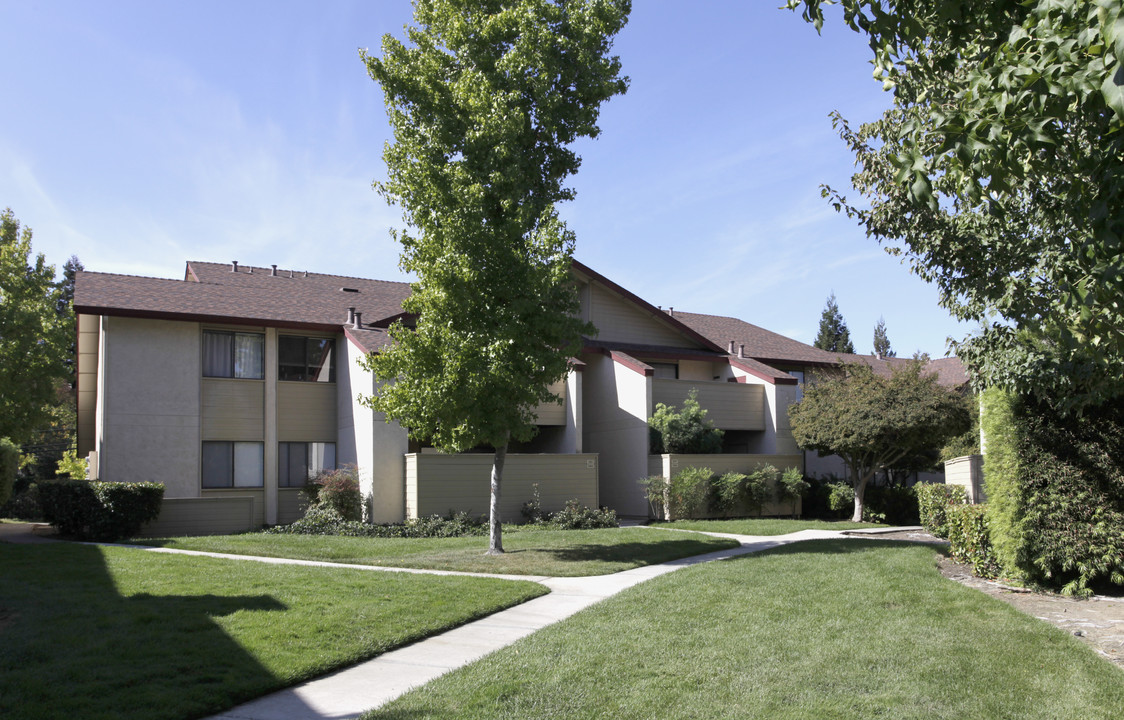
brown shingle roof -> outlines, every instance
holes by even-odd
[[[74,302],[76,311],[85,313],[232,323],[240,322],[285,327],[313,327],[325,330],[337,330],[347,321],[348,307],[356,307],[366,324],[400,313],[401,303],[409,294],[409,284],[325,275],[271,276],[268,269],[255,268],[251,275],[243,266],[238,273],[230,272],[230,266],[210,263],[188,263],[187,276],[199,278],[198,282],[87,272],[77,273]],[[346,292],[340,288],[352,288],[358,292]]]
[[[732,317],[681,312],[676,310],[675,317],[719,346],[726,348],[732,339],[735,344],[735,353],[738,346],[744,344],[746,356],[767,363],[785,363],[827,365],[837,365],[836,355]]]
[[[951,388],[958,388],[964,386],[968,381],[967,373],[962,361],[957,357],[953,356],[945,358],[932,359],[925,366],[923,372],[936,374],[938,384]],[[838,358],[841,363],[861,363],[870,366],[875,374],[884,377],[889,377],[895,369],[912,362],[912,358],[879,358],[871,355],[845,354],[839,354]]]

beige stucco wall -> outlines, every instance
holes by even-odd
[[[113,317],[101,317],[100,345],[102,374],[98,399],[100,433],[98,438],[99,478],[113,481],[156,481],[165,483],[167,499],[199,496],[200,430],[200,389],[201,367],[200,332],[198,323]]]
[[[165,499],[158,518],[142,528],[141,535],[147,537],[168,537],[188,535],[230,534],[259,528],[262,522],[261,497],[241,493],[236,495]]]
[[[638,481],[647,476],[648,434],[647,420],[652,406],[652,379],[600,354],[591,354],[582,358],[587,364],[583,373],[583,450],[588,453],[598,453],[600,460],[600,502],[622,515],[647,516],[647,502]]]
[[[976,504],[986,502],[986,495],[983,480],[982,455],[977,454],[950,459],[944,463],[944,482],[949,485],[959,485],[965,488],[970,502]]]
[[[501,487],[501,519],[506,522],[522,522],[521,506],[532,499],[533,485],[537,484],[543,509],[551,512],[561,509],[567,500],[576,499],[582,504],[591,507],[598,507],[598,477],[597,456],[589,454],[510,454],[506,456]],[[465,511],[473,515],[487,515],[490,504],[490,476],[494,456],[490,454],[426,454],[406,455],[407,516],[411,518],[454,511]]]
[[[77,412],[77,433],[78,437],[77,452],[78,457],[85,457],[91,451],[96,449],[96,413],[100,332],[100,316],[82,314],[77,316],[78,343]]]
[[[380,523],[401,521],[405,519],[404,457],[408,450],[408,433],[396,423],[386,423],[384,414],[375,412],[358,401],[360,395],[371,396],[377,389],[373,375],[358,364],[363,353],[350,340],[340,344],[341,356],[347,364],[338,374],[339,442],[337,449],[339,462],[357,465],[363,495],[371,497],[371,521]]]

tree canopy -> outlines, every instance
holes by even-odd
[[[981,331],[953,346],[970,367],[977,387],[992,385],[1062,399],[1061,410],[1074,411],[1124,394],[1124,14],[1116,0],[898,0],[890,5],[872,0],[841,0],[844,24],[868,37],[874,58],[875,76],[893,95],[893,106],[879,119],[854,129],[836,114],[839,132],[855,154],[859,168],[852,184],[869,204],[853,204],[841,193],[825,188],[836,208],[847,212],[892,252],[906,255],[915,273],[939,286],[942,304],[958,318],[981,323]],[[821,28],[826,0],[788,0],[787,5]]]
[[[880,357],[887,358],[896,356],[896,352],[892,349],[891,344],[888,338],[884,318],[880,317],[878,322],[874,329],[873,342],[873,352]]]
[[[415,0],[415,25],[407,28],[407,43],[384,35],[381,58],[362,54],[370,75],[383,89],[395,140],[384,148],[388,179],[375,186],[388,201],[401,205],[408,228],[394,233],[403,248],[399,266],[418,277],[403,308],[417,318],[415,328],[398,323],[389,330],[395,344],[368,361],[377,378],[385,382],[369,404],[441,450],[457,452],[484,445],[494,449],[490,552],[502,552],[498,507],[504,459],[509,440],[528,440],[535,431],[535,409],[540,403],[560,401],[547,388],[568,373],[569,358],[592,327],[578,319],[579,302],[570,275],[574,238],[558,217],[555,205],[575,195],[563,182],[579,169],[580,159],[569,147],[577,138],[597,136],[600,104],[627,89],[618,58],[609,55],[613,36],[626,24],[629,0]]]
[[[854,354],[854,347],[849,334],[849,330],[838,307],[833,291],[827,299],[821,317],[818,332],[813,345],[818,348],[831,352]]]
[[[706,418],[708,412],[699,405],[697,398],[697,389],[691,388],[680,410],[662,403],[657,403],[653,415],[648,421],[650,432],[650,451],[654,454],[673,453],[696,454],[721,453],[724,431],[715,427],[712,421]]]
[[[0,215],[0,437],[8,437],[17,443],[27,440],[46,419],[57,396],[57,384],[68,377],[66,359],[72,339],[70,313],[58,313],[61,294],[53,266],[47,264],[42,253],[32,258],[31,228],[22,228],[9,208]]]
[[[970,419],[964,401],[957,393],[938,384],[936,375],[923,373],[923,363],[915,361],[893,371],[889,378],[876,375],[867,364],[849,363],[837,374],[805,386],[803,398],[789,409],[789,415],[795,440],[803,449],[816,451],[823,455],[838,454],[846,463],[855,492],[854,522],[862,520],[865,487],[877,472],[894,469],[917,458],[935,457],[947,441],[969,429]]]

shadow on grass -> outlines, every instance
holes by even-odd
[[[764,555],[851,554],[866,553],[876,549],[910,547],[924,547],[944,556],[949,556],[948,545],[920,541],[898,540],[879,540],[852,536],[845,539],[820,539],[791,542],[763,549],[760,553],[754,553],[743,556],[736,559],[751,558]]]
[[[110,570],[101,548],[59,542],[51,545],[0,545],[0,607],[9,617],[0,642],[0,717],[36,719],[125,717],[143,719],[193,718],[222,710],[281,686],[283,682],[265,668],[213,619],[238,613],[287,611],[287,606],[268,594],[248,595],[191,594],[192,573],[145,564],[140,554]],[[316,718],[316,713],[309,707],[302,717]],[[167,586],[168,595],[150,591]]]
[[[629,542],[609,544],[583,544],[557,548],[544,549],[540,551],[551,556],[557,560],[567,562],[615,562],[653,564],[707,553],[722,549],[690,539],[669,539],[655,542]]]

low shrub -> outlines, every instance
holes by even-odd
[[[522,504],[521,512],[528,524],[561,530],[578,529],[595,529],[619,527],[619,521],[614,510],[606,508],[593,509],[583,505],[576,499],[568,500],[563,509],[553,513],[547,512],[542,509],[538,483],[532,485],[532,500]]]
[[[661,475],[653,475],[642,479],[638,481],[642,487],[649,504],[649,510],[650,516],[661,519],[665,518],[665,500],[669,487],[667,479]]]
[[[1000,568],[991,543],[985,506],[979,505],[951,505],[946,510],[946,526],[952,558],[958,562],[969,564],[977,576],[988,578],[993,578],[999,576]]]
[[[318,504],[309,508],[304,517],[289,525],[273,527],[263,531],[269,534],[293,534],[385,538],[432,538],[486,535],[487,531],[486,518],[474,518],[463,512],[453,514],[443,517],[436,515],[408,520],[404,523],[372,524],[346,519],[334,508],[325,504]]]
[[[606,508],[593,509],[582,505],[575,499],[567,501],[564,508],[550,515],[545,525],[553,528],[565,530],[576,529],[595,529],[619,527],[619,521],[614,510]]]
[[[855,498],[854,488],[849,484],[844,482],[832,482],[827,485],[828,490],[827,503],[829,509],[838,516],[842,517],[847,513],[853,511]]]
[[[652,417],[648,420],[651,452],[655,454],[671,453],[688,454],[721,453],[724,431],[717,429],[711,421],[706,419],[707,411],[700,406],[697,400],[697,389],[692,388],[679,411],[662,403],[657,403]]]
[[[810,483],[805,480],[799,468],[791,467],[784,471],[776,485],[776,497],[779,502],[791,502],[793,510],[792,514],[795,518],[797,512],[797,502],[809,491]]]
[[[332,508],[343,518],[348,521],[363,521],[363,501],[360,488],[357,470],[354,466],[346,466],[338,469],[319,473],[311,482],[317,489],[311,492],[306,492],[306,496],[315,497],[315,506],[328,507]]]
[[[109,542],[136,535],[144,524],[153,520],[159,515],[165,487],[159,483],[92,482],[75,480],[57,480],[37,484],[44,519],[57,527],[61,534],[85,540]]]
[[[4,505],[11,498],[19,466],[20,450],[11,440],[5,437],[0,439],[0,505]]]
[[[703,517],[710,506],[710,498],[714,473],[710,468],[690,467],[682,470],[672,477],[668,487],[669,509],[670,519],[679,519]]]
[[[949,508],[967,504],[967,494],[965,488],[957,485],[935,484],[924,483],[916,486],[915,491],[918,502],[920,523],[926,531],[937,537],[948,538],[947,517]]]
[[[12,495],[6,503],[0,506],[0,517],[32,521],[39,521],[43,519],[42,509],[40,504],[38,488],[37,484],[26,480],[22,481],[17,480],[15,489]]]
[[[883,516],[883,522],[895,525],[916,525],[920,523],[918,499],[914,488],[901,485],[867,485],[864,496],[864,511],[868,508],[873,512]]]
[[[56,477],[61,478],[67,478],[77,480],[85,480],[87,477],[87,458],[77,458],[76,449],[72,448],[64,452],[57,464]]]

